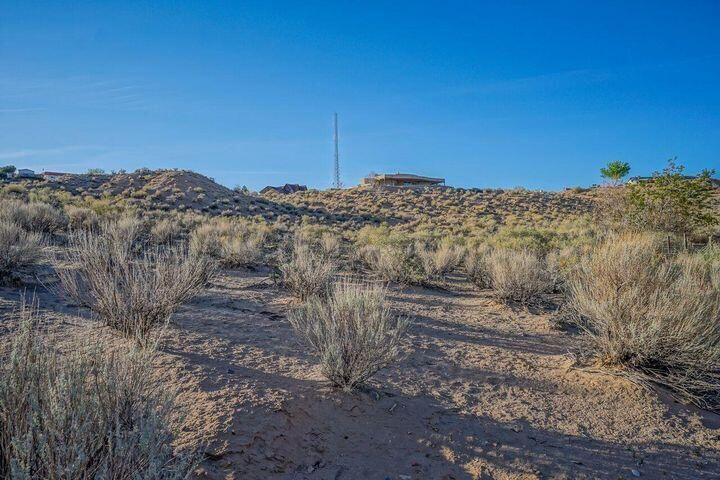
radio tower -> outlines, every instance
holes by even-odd
[[[334,113],[334,174],[333,187],[338,189],[342,188],[340,177],[339,155],[338,140],[338,118],[337,113]]]

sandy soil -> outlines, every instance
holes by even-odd
[[[208,443],[208,453],[196,476],[203,479],[629,479],[633,478],[668,479],[720,478],[720,416],[678,404],[663,391],[648,391],[625,379],[574,369],[570,353],[579,341],[576,335],[553,329],[548,313],[533,313],[500,305],[487,293],[478,293],[462,283],[453,284],[450,292],[417,288],[391,291],[394,309],[414,318],[404,358],[375,377],[366,390],[350,394],[333,390],[322,378],[312,356],[297,341],[284,316],[291,300],[260,273],[224,272],[205,293],[179,311],[162,346],[157,368],[166,383],[181,390],[180,403],[188,412],[180,444]],[[48,318],[73,326],[87,323],[49,293],[37,291]],[[1,288],[0,312],[7,312],[18,299],[18,289]]]

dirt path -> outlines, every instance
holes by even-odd
[[[366,391],[350,394],[334,391],[323,381],[311,356],[298,344],[284,316],[289,299],[258,276],[227,273],[214,287],[177,316],[178,325],[163,348],[175,382],[188,388],[188,404],[193,410],[189,439],[199,430],[213,435],[210,458],[203,464],[201,478],[351,479],[521,479],[636,478],[720,478],[720,417],[679,405],[619,378],[575,371],[567,354],[577,339],[571,335],[553,330],[545,316],[513,311],[496,303],[489,296],[462,289],[456,293],[414,289],[392,293],[393,307],[415,319],[408,341],[408,356],[378,375]]]
[[[647,391],[625,380],[574,370],[567,354],[578,338],[552,329],[546,316],[512,310],[460,284],[453,287],[455,293],[417,289],[391,292],[393,307],[415,319],[407,342],[407,356],[376,377],[365,391],[349,394],[333,390],[321,377],[312,357],[299,345],[284,316],[290,299],[260,275],[236,272],[223,274],[207,292],[176,314],[174,327],[168,332],[158,364],[163,380],[182,391],[181,402],[189,413],[180,443],[194,444],[203,438],[209,439],[209,454],[197,478],[220,479],[617,479],[625,478],[676,479],[720,478],[720,416],[676,404],[665,395]],[[73,316],[62,303],[46,293],[40,295],[41,305],[66,321]],[[8,310],[18,297],[16,289],[0,289],[0,310]]]

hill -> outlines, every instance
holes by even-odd
[[[66,175],[54,181],[25,181],[13,187],[17,194],[33,192],[36,199],[60,202],[72,199],[140,209],[145,211],[190,212],[214,216],[254,216],[270,222],[291,224],[306,220],[343,229],[355,230],[367,225],[389,224],[405,230],[429,229],[458,234],[480,228],[485,229],[498,225],[550,225],[591,212],[594,204],[592,193],[571,191],[551,192],[524,190],[436,188],[414,189],[375,189],[356,187],[340,190],[311,190],[282,195],[272,191],[259,195],[232,190],[201,174],[184,170],[155,170],[141,169],[131,173]]]

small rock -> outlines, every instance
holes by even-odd
[[[634,477],[639,477],[641,476],[641,472],[639,470],[633,469],[632,468],[631,472]]]
[[[400,480],[411,480],[411,476],[409,475],[399,475]]]
[[[235,370],[231,368],[228,368],[227,373],[230,374],[234,374],[235,372]]]

